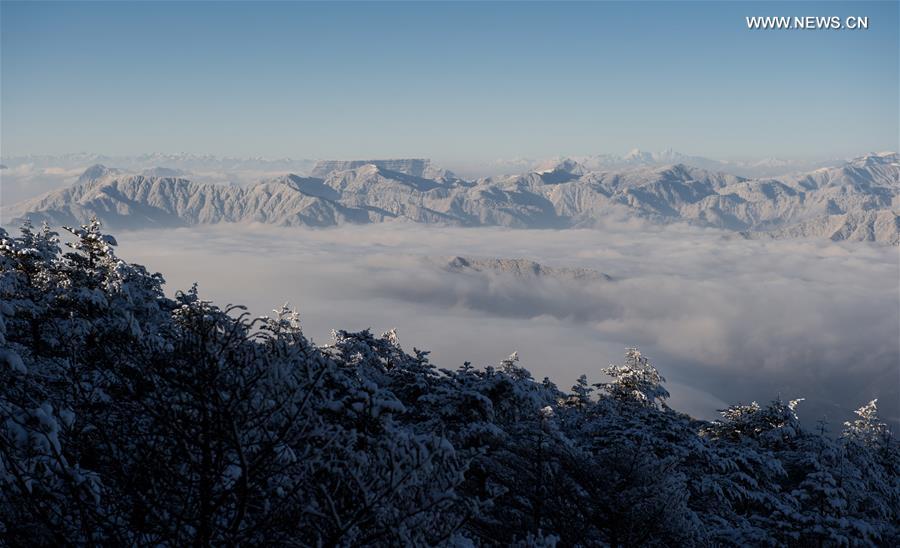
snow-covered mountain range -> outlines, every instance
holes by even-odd
[[[252,171],[295,170],[308,171],[313,165],[315,161],[304,159],[252,157],[229,157],[183,153],[151,153],[135,155],[109,155],[89,153],[71,153],[59,155],[34,155],[3,157],[3,163],[11,168],[28,165],[38,168],[66,169],[95,164],[115,165],[132,170],[140,170],[161,166],[197,173],[204,172],[233,172]]]
[[[546,159],[517,158],[513,159],[498,159],[486,165],[460,166],[459,173],[478,174],[487,170],[487,174],[504,173],[516,173],[524,171],[545,169],[551,167],[568,158],[576,161],[592,171],[606,171],[628,169],[638,167],[657,167],[675,164],[684,164],[713,171],[719,171],[748,178],[779,177],[789,174],[804,172],[825,167],[834,167],[846,161],[839,159],[795,159],[773,158],[737,159],[723,160],[682,153],[669,148],[659,152],[651,152],[635,148],[624,154],[612,154],[608,153],[580,156],[557,157]]]
[[[647,166],[645,161],[615,169],[599,169],[589,161],[565,159],[554,165],[516,175],[465,180],[422,159],[318,162],[307,177],[290,174],[247,185],[225,185],[193,182],[171,168],[146,169],[137,173],[96,165],[86,170],[73,185],[2,209],[3,224],[13,224],[27,217],[34,222],[46,221],[54,225],[79,223],[94,215],[111,228],[165,227],[227,222],[255,222],[279,225],[333,226],[348,223],[384,222],[396,219],[464,226],[502,226],[518,228],[592,227],[609,215],[635,217],[658,223],[681,222],[736,231],[752,237],[782,237],[805,236],[900,244],[900,160],[897,153],[873,153],[839,165],[783,177],[750,179],[682,163]]]

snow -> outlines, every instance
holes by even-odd
[[[800,399],[731,405],[713,422],[698,421],[669,407],[665,378],[646,354],[633,347],[594,384],[586,373],[568,392],[549,380],[535,381],[517,352],[498,363],[438,370],[423,351],[405,352],[396,333],[334,331],[332,343],[316,347],[304,337],[296,314],[284,306],[270,317],[250,319],[239,306],[221,310],[193,289],[166,298],[160,276],[119,259],[98,221],[68,230],[75,241],[64,254],[52,232],[24,226],[20,238],[0,233],[0,320],[0,492],[0,536],[5,544],[302,545],[452,546],[757,545],[896,545],[900,535],[900,444],[879,416],[875,399],[861,407],[837,438],[803,427],[795,412]]]
[[[591,227],[612,213],[662,224],[680,222],[735,231],[751,237],[814,237],[900,244],[900,218],[893,209],[900,196],[900,162],[896,153],[856,158],[842,164],[779,177],[747,178],[729,174],[701,159],[668,152],[658,155],[640,152],[624,159],[618,167],[583,159],[565,159],[545,169],[473,181],[464,180],[421,159],[338,161],[319,162],[311,177],[284,175],[245,186],[210,185],[172,176],[135,174],[93,166],[76,185],[3,208],[2,217],[15,223],[25,218],[62,224],[84,221],[94,214],[107,225],[118,228],[167,227],[228,222],[322,227],[353,223],[389,222],[399,218],[426,224],[528,228]]]

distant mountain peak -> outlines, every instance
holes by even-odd
[[[164,167],[153,167],[142,171],[140,175],[150,178],[174,178],[183,177],[187,175],[183,170]]]
[[[554,171],[564,171],[568,173],[577,174],[584,174],[587,170],[580,163],[575,160],[570,158],[566,158],[555,166]]]
[[[78,179],[76,183],[82,183],[94,181],[112,175],[121,173],[120,169],[110,168],[101,164],[94,164],[86,169]]]
[[[857,158],[855,158],[847,163],[854,165],[896,165],[900,160],[900,156],[897,152],[884,151],[882,152],[872,152]]]
[[[537,173],[545,174],[554,172],[561,173],[565,173],[575,175],[583,175],[589,171],[579,162],[571,158],[565,158],[543,169],[536,170]]]
[[[654,155],[651,153],[643,151],[638,148],[633,148],[627,153],[623,156],[623,160],[630,161],[651,161],[654,159]]]
[[[382,171],[382,167],[375,163],[367,163],[355,169],[359,171],[366,173],[377,173]]]
[[[665,152],[667,162],[623,162],[620,156],[606,164],[607,157],[557,158],[546,169],[513,176],[463,181],[421,159],[320,161],[311,177],[277,173],[257,185],[233,187],[190,181],[171,168],[121,171],[98,163],[84,171],[76,185],[3,208],[2,217],[14,221],[25,218],[57,224],[79,223],[95,215],[110,226],[175,226],[224,222],[260,222],[283,225],[332,226],[347,223],[368,223],[398,220],[462,226],[502,226],[518,228],[557,228],[603,226],[605,216],[623,214],[656,223],[680,222],[729,230],[773,233],[779,237],[823,235],[834,238],[897,242],[900,231],[893,215],[900,197],[900,163],[896,152],[871,153],[839,165],[775,178],[746,178],[723,172],[720,163],[699,164],[680,154]],[[509,260],[492,267],[528,270],[534,265]],[[647,153],[633,151],[631,158],[647,158]],[[466,268],[461,259],[455,266]]]
[[[421,158],[409,158],[405,159],[381,159],[359,160],[321,160],[316,163],[311,171],[312,176],[324,179],[333,172],[351,170],[371,165],[375,167],[418,177],[424,177],[427,171],[433,168],[430,160]]]

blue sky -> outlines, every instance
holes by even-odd
[[[0,2],[0,154],[87,152],[114,154],[181,152],[302,158],[420,156],[449,160],[623,152],[635,146],[655,151],[670,146],[680,151],[722,158],[774,156],[821,157],[898,148],[898,3],[742,3],[738,2],[658,3],[213,3],[26,3]],[[755,15],[868,15],[868,31],[749,31],[743,17]]]

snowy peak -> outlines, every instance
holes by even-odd
[[[566,173],[579,176],[588,172],[589,170],[576,160],[570,158],[566,158],[549,167],[549,168],[537,170],[538,173],[552,173],[550,172]]]
[[[261,183],[254,188],[265,185],[269,183],[285,186],[293,190],[309,196],[333,201],[338,199],[340,195],[336,190],[326,185],[322,179],[313,177],[304,177],[294,174],[288,174],[268,182]]]
[[[90,182],[102,179],[107,177],[122,174],[121,170],[113,168],[109,168],[101,164],[95,164],[86,169],[78,179],[76,183],[79,184]]]
[[[554,167],[554,171],[566,172],[577,175],[582,175],[588,171],[581,164],[576,161],[572,159],[567,158],[558,164]]]
[[[643,151],[637,148],[634,148],[624,155],[622,159],[626,162],[635,163],[651,163],[655,161],[654,155],[649,152]]]
[[[556,184],[568,182],[577,179],[590,171],[578,162],[569,158],[567,158],[546,169],[538,170],[535,172],[540,176],[543,183],[550,184]]]
[[[97,164],[84,171],[76,185],[3,208],[2,219],[14,223],[26,217],[37,223],[47,219],[52,224],[78,224],[95,215],[113,228],[226,222],[262,222],[270,224],[328,226],[401,220],[462,226],[502,226],[514,228],[557,228],[602,226],[605,217],[630,216],[657,223],[681,222],[747,233],[772,233],[780,237],[805,236],[898,242],[896,216],[881,213],[900,209],[900,164],[897,153],[872,153],[842,164],[783,178],[748,179],[686,162],[624,166],[616,170],[596,169],[576,158],[565,158],[554,162],[548,169],[512,176],[465,181],[433,167],[427,159],[362,160],[320,162],[314,171],[319,176],[281,175],[246,187],[193,182],[174,169],[149,168],[135,174]],[[677,153],[668,151],[653,158],[677,158]],[[631,159],[648,158],[647,154],[634,150]]]
[[[858,167],[885,166],[900,166],[900,154],[893,152],[879,152],[877,153],[870,153],[860,157],[852,159],[847,164]]]
[[[158,166],[136,171],[108,167],[102,164],[95,164],[86,169],[77,180],[75,184],[80,184],[120,177],[130,177],[138,175],[148,179],[165,178],[185,178],[189,173],[179,169]]]
[[[182,170],[164,167],[154,167],[143,170],[141,173],[144,177],[151,178],[179,178],[184,177],[188,174]]]
[[[426,159],[377,159],[375,160],[351,160],[347,161],[337,160],[330,160],[318,161],[310,172],[311,176],[324,179],[334,172],[353,170],[367,166],[372,166],[423,178],[428,170],[433,169],[430,160]]]
[[[380,165],[375,163],[366,163],[350,169],[344,170],[331,171],[322,180],[325,185],[341,192],[358,194],[362,193],[376,197],[399,186],[420,192],[425,192],[446,184],[443,179],[429,178],[390,169],[389,164],[385,162]]]
[[[683,163],[698,159],[702,163],[707,163],[712,161],[707,159],[698,157],[694,157],[677,152],[671,148],[667,148],[660,152],[650,152],[635,148],[624,155],[621,159],[624,163],[645,165],[664,164]]]

